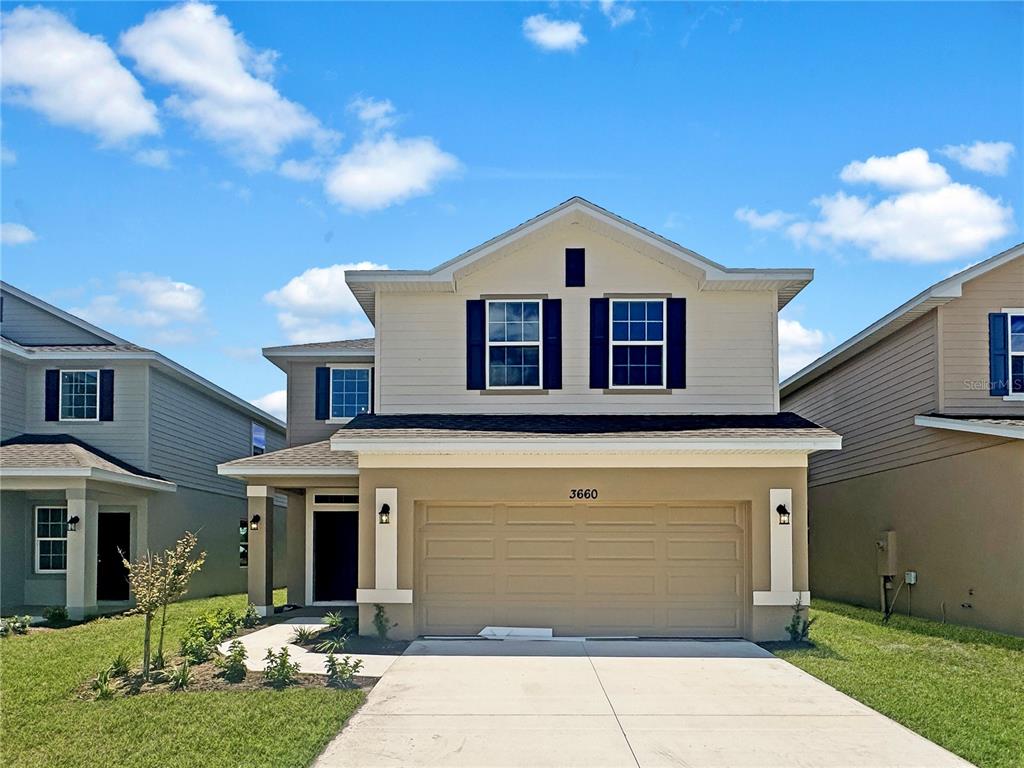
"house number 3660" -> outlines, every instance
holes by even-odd
[[[589,500],[598,499],[598,490],[595,488],[584,489],[580,488],[581,489],[570,489],[569,494],[569,499],[578,500],[582,499]]]

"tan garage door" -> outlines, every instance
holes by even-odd
[[[416,606],[419,631],[424,634],[474,634],[486,625],[552,627],[557,634],[703,636],[742,636],[748,595],[746,517],[744,505],[729,503],[672,503],[660,504],[535,505],[511,503],[418,505],[416,525]]]

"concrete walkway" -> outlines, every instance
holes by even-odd
[[[284,647],[288,648],[291,660],[298,663],[301,673],[325,674],[324,664],[328,655],[311,651],[290,642],[297,628],[308,628],[321,631],[326,627],[322,621],[312,618],[294,618],[221,643],[217,649],[224,654],[234,639],[240,640],[246,648],[247,656],[245,663],[248,670],[262,672],[265,666],[264,659],[269,648],[277,653]],[[394,655],[362,654],[347,654],[343,652],[336,655],[340,658],[348,655],[363,662],[363,666],[358,675],[365,677],[381,677],[400,656]]]
[[[585,642],[453,640],[414,642],[372,690],[365,705],[317,759],[316,768],[407,766],[639,767],[670,766],[748,768],[772,766],[944,768],[969,764],[753,644],[740,641],[589,641]]]

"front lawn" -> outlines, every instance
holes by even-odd
[[[360,690],[303,689],[232,691],[184,691],[121,697],[108,701],[80,700],[80,687],[125,650],[137,665],[141,657],[143,620],[139,616],[99,619],[66,629],[33,632],[0,640],[0,764],[7,766],[104,766],[135,767],[266,766],[276,768],[308,765],[362,702],[365,695]],[[165,647],[175,652],[188,618],[222,606],[245,611],[243,595],[181,602],[170,608]]]
[[[770,648],[779,656],[865,704],[983,768],[1018,768],[1024,764],[1024,639],[986,631],[895,615],[884,625],[879,612],[828,601],[813,600],[811,614],[818,619],[811,629],[812,648],[795,649],[782,646]]]

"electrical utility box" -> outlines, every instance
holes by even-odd
[[[891,530],[880,532],[877,542],[876,543],[877,555],[877,576],[896,576],[898,572],[897,563],[896,532]]]

